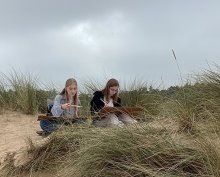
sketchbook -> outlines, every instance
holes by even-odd
[[[59,117],[51,116],[44,114],[39,114],[38,117],[37,121],[38,119],[38,121],[43,120],[53,120],[62,122],[65,121],[73,121],[81,118],[77,117],[69,118],[62,117]]]
[[[118,114],[123,113],[127,114],[131,116],[135,116],[139,114],[145,110],[141,107],[133,107],[123,106],[121,107],[103,107],[98,113],[99,116],[104,116],[111,113]]]

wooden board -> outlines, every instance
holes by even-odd
[[[43,120],[52,120],[65,122],[66,120],[67,122],[70,121],[70,122],[77,119],[78,118],[69,118],[69,119],[62,117],[49,116],[45,114],[42,114],[38,115],[38,120],[37,118],[38,121]]]
[[[125,106],[121,107],[103,107],[98,113],[99,116],[103,116],[107,114],[113,113],[117,114],[121,113],[125,113],[131,116],[135,116],[141,113],[142,112],[144,112],[144,109],[141,107],[130,107]]]
[[[144,108],[140,107],[129,107],[126,106],[122,107],[103,107],[98,113],[98,114],[90,118],[94,119],[92,118],[97,118],[97,116],[100,117],[98,116],[102,117],[108,114],[112,113],[117,114],[124,113],[130,115],[132,117],[133,117],[141,113],[142,112],[144,112]],[[49,116],[45,114],[40,114],[39,116],[38,114],[38,119],[37,119],[38,121],[43,120],[47,120],[64,121],[62,122],[68,121],[66,122],[70,121],[71,122],[73,120],[77,120],[78,118],[73,119],[69,119],[61,117]],[[82,118],[85,119],[87,118]]]
[[[42,114],[38,115],[38,120],[37,118],[38,121],[43,120],[55,120],[59,119],[59,117],[49,116],[48,116],[45,114]],[[61,117],[60,116],[60,118],[61,118]]]

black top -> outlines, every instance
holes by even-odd
[[[104,102],[100,100],[104,100],[104,93],[103,95],[102,91],[97,91],[92,95],[94,95],[90,103],[91,108],[90,106],[91,115],[92,115],[96,114],[94,113],[97,112],[102,108],[104,107]],[[113,103],[114,107],[120,107],[121,105],[121,100],[118,96],[117,102],[113,100]]]

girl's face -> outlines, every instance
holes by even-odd
[[[114,87],[109,87],[109,96],[111,97],[117,93],[118,92],[118,88],[120,87],[116,86],[112,86]]]
[[[77,92],[77,85],[73,83],[74,84],[69,85],[71,86],[66,87],[66,90],[69,96],[74,96]]]

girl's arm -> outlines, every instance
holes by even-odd
[[[104,103],[100,100],[104,98],[103,97],[101,93],[97,92],[98,93],[95,93],[90,103],[91,107],[91,114],[93,115],[96,113],[94,112],[98,112],[103,106],[104,108]]]
[[[57,95],[54,100],[54,104],[51,110],[51,114],[52,112],[53,116],[58,117],[62,116],[64,111],[61,107],[62,106],[61,101],[62,96],[61,95]]]

